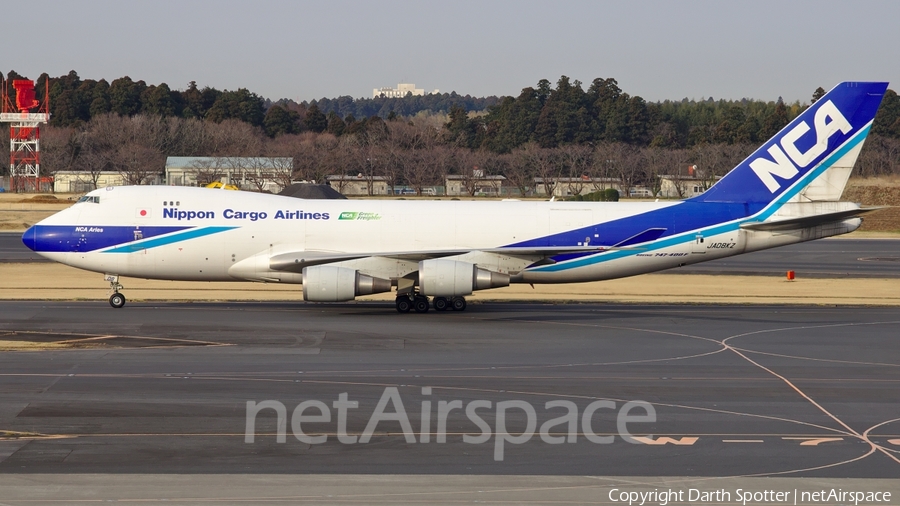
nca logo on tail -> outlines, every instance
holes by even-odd
[[[776,142],[767,150],[774,161],[759,157],[750,163],[751,168],[772,193],[776,192],[781,186],[773,176],[788,180],[796,176],[799,172],[798,168],[805,168],[826,151],[830,137],[839,132],[846,134],[852,130],[852,126],[830,100],[822,104],[815,113],[814,122],[816,137],[816,143],[804,152],[797,148],[796,142],[811,129],[806,121],[801,122],[789,131],[781,138],[780,145]]]

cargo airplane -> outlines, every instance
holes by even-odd
[[[44,257],[71,266],[104,274],[111,287],[110,305],[119,309],[126,303],[119,277],[198,281],[243,281],[302,284],[303,299],[315,302],[349,301],[359,296],[396,290],[397,311],[465,310],[466,296],[478,290],[508,286],[512,283],[572,283],[611,279],[651,272],[847,233],[857,229],[867,208],[839,200],[888,84],[875,82],[843,82],[832,89],[701,195],[679,201],[645,202],[471,201],[307,200],[265,194],[169,186],[108,187],[89,192],[74,205],[34,225],[24,233],[23,243]]]

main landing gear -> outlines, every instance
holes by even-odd
[[[458,296],[450,298],[440,297],[434,297],[430,305],[428,297],[418,294],[405,294],[397,296],[395,303],[397,311],[401,313],[407,313],[413,310],[418,313],[427,313],[431,304],[436,311],[445,311],[449,310],[458,311],[464,311],[467,306],[465,298]]]
[[[118,281],[118,275],[106,275],[105,280],[110,283],[110,288],[113,293],[109,298],[109,302],[112,307],[118,309],[123,307],[126,302],[125,296],[118,291],[124,288]]]

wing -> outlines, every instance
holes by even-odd
[[[430,259],[461,255],[473,252],[484,252],[524,258],[535,258],[539,260],[546,261],[554,256],[566,254],[584,254],[599,253],[605,251],[627,249],[641,249],[635,248],[600,246],[578,246],[574,247],[522,247],[476,248],[418,251],[382,252],[367,252],[351,253],[320,251],[300,251],[280,254],[269,258],[269,268],[276,271],[301,272],[304,267],[374,257],[378,257],[417,262]]]

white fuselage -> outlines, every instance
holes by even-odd
[[[593,203],[589,202],[506,201],[307,200],[265,194],[198,188],[157,186],[108,188],[91,192],[88,199],[39,223],[38,230],[52,230],[40,238],[38,252],[53,260],[87,270],[141,278],[208,281],[246,280],[299,283],[300,273],[270,270],[269,259],[280,254],[298,252],[366,254],[365,258],[335,263],[375,277],[397,279],[417,270],[416,262],[392,257],[389,252],[413,251],[470,250],[448,258],[470,262],[484,269],[510,274],[513,282],[552,283],[593,281],[645,273],[851,231],[860,221],[851,219],[830,231],[800,230],[778,233],[742,230],[738,224],[747,217],[704,225],[654,240],[537,266],[540,255],[489,253],[481,251],[525,243],[543,246],[608,246],[653,227],[677,231],[679,215],[672,211],[686,202]],[[634,230],[616,230],[619,222]],[[58,238],[60,247],[46,247]],[[618,234],[613,240],[603,235]]]

